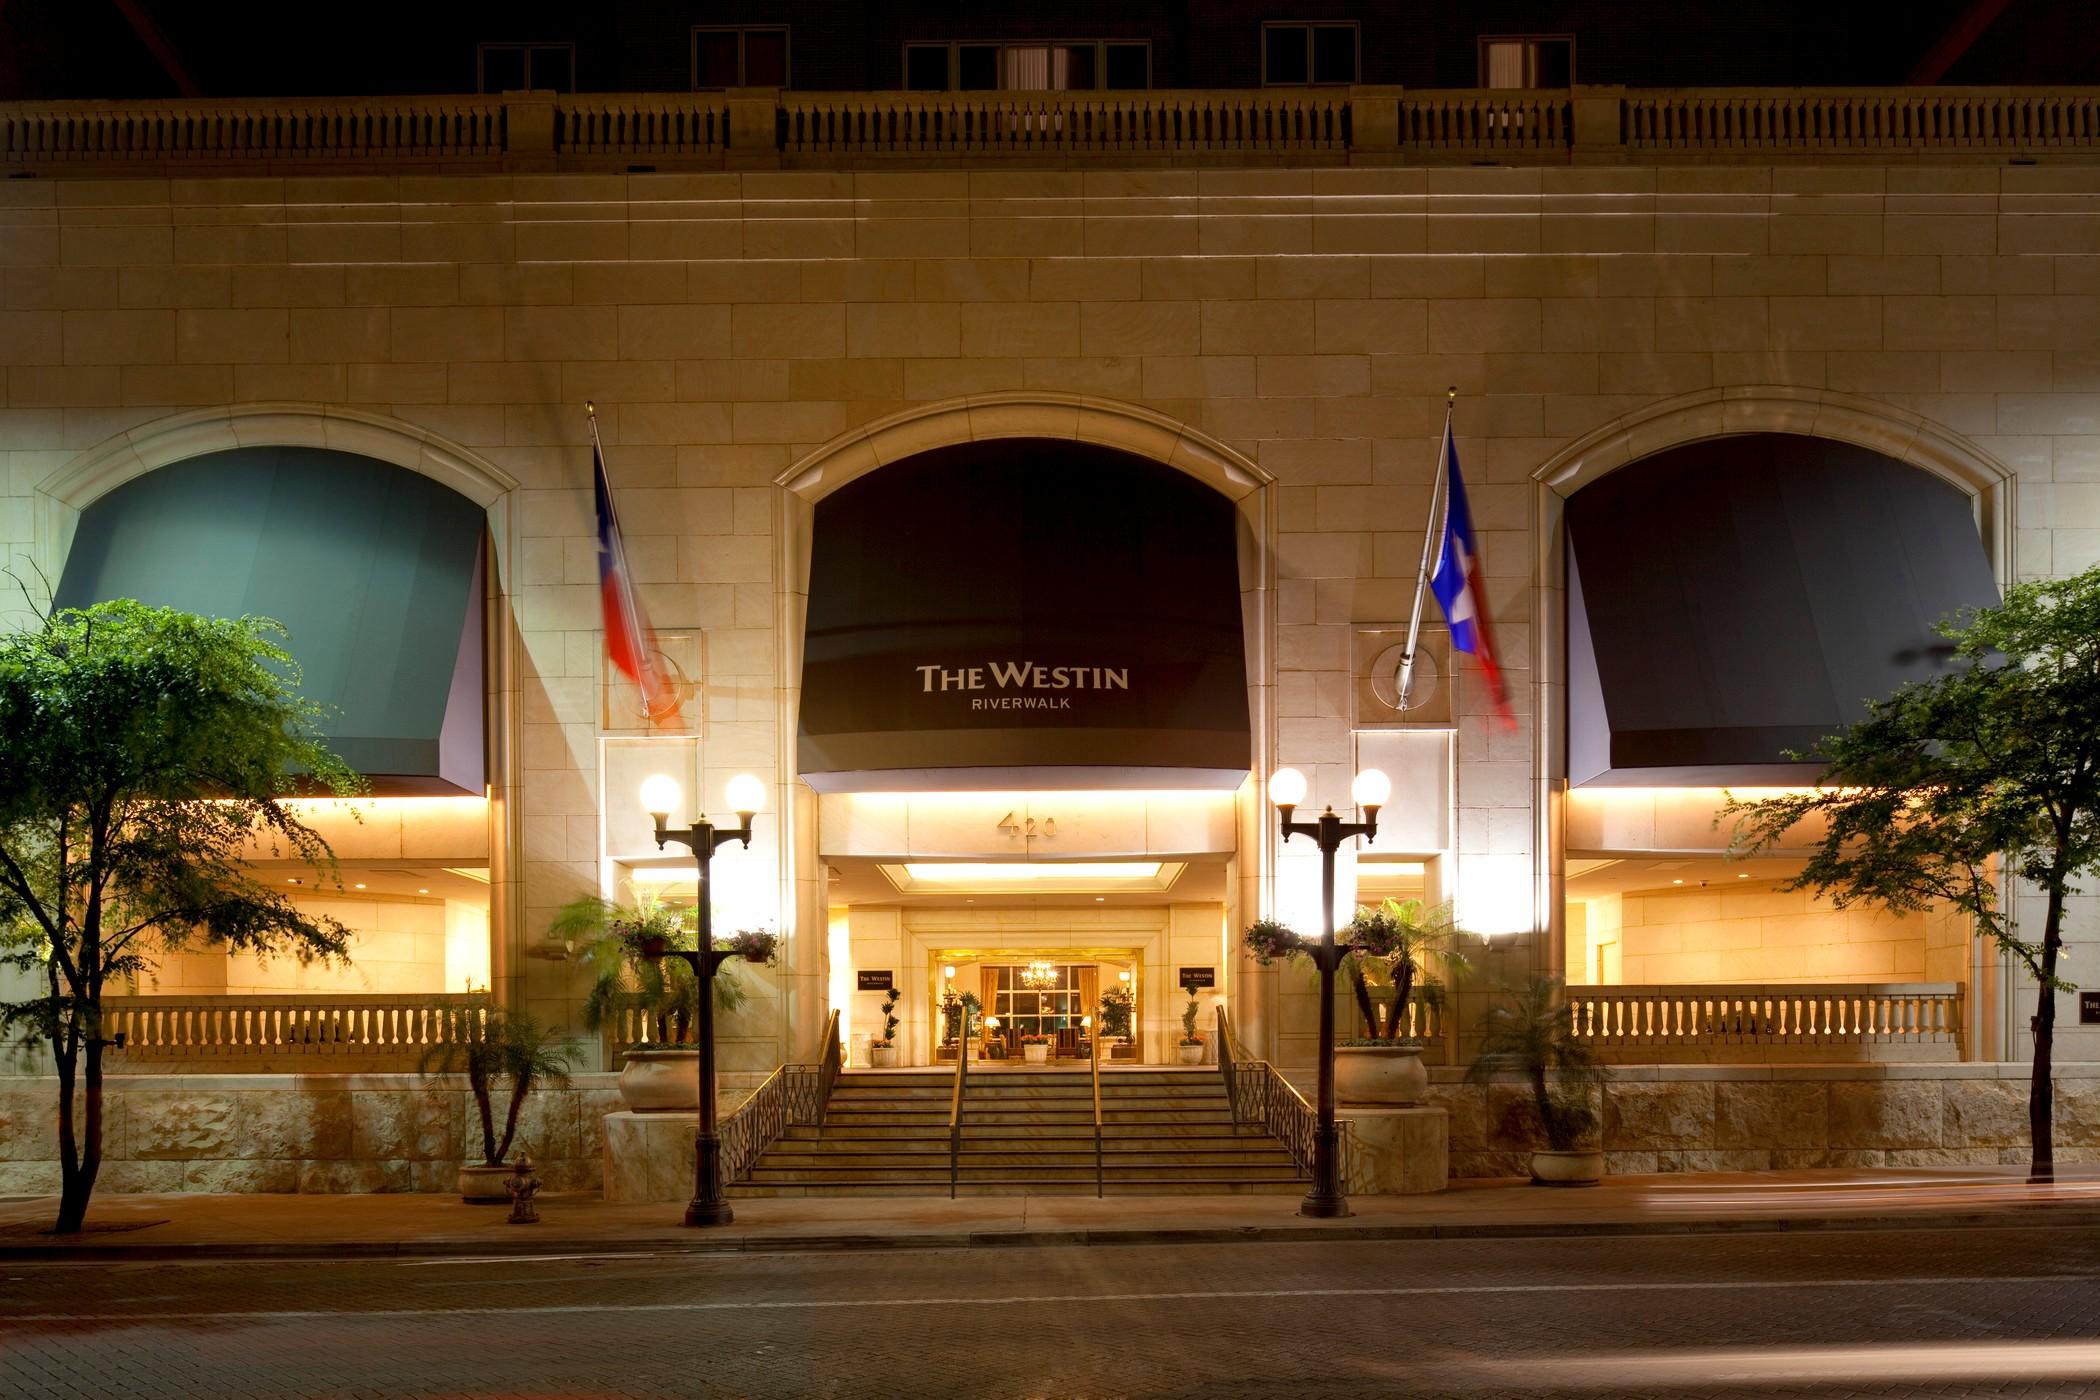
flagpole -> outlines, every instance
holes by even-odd
[[[1447,389],[1447,413],[1439,448],[1423,548],[1407,637],[1398,679],[1396,708],[1403,713],[1408,708],[1419,630],[1433,551],[1438,538],[1438,515],[1448,464],[1453,409],[1455,405],[1456,386]]]

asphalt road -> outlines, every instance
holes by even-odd
[[[0,1265],[0,1396],[167,1397],[561,1396],[998,1397],[2022,1395],[2100,1395],[2100,1231],[2029,1228],[1535,1240],[1010,1249],[747,1255],[673,1253],[363,1262]]]

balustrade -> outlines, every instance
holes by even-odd
[[[1963,985],[1956,983],[1575,986],[1567,989],[1575,1035],[1606,1057],[1749,1059],[1774,1058],[1793,1048],[1813,1052],[1814,1057],[1958,1059]]]
[[[425,1050],[446,1040],[455,1012],[489,1006],[486,993],[376,995],[317,993],[298,995],[136,996],[103,998],[103,1036],[123,1039],[122,1049],[110,1052],[113,1072],[172,1066],[232,1069],[297,1068],[300,1060],[353,1059],[359,1068],[391,1072],[415,1069]]]

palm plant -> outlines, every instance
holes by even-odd
[[[1591,1050],[1575,1035],[1571,1011],[1561,994],[1562,984],[1557,977],[1541,976],[1532,979],[1503,1002],[1490,1007],[1482,1019],[1483,1040],[1467,1073],[1468,1082],[1483,1086],[1496,1077],[1507,1075],[1523,1078],[1530,1088],[1534,1105],[1550,1149],[1559,1152],[1572,1151],[1598,1127],[1598,1113],[1589,1105],[1593,1093],[1601,1091],[1606,1072]]]
[[[1119,986],[1111,988],[1102,994],[1099,1007],[1103,1035],[1109,1037],[1126,1037],[1131,1036],[1134,1018],[1134,997],[1130,987]]]
[[[685,926],[682,914],[649,889],[633,888],[633,905],[623,905],[597,895],[584,896],[561,908],[551,926],[553,935],[579,941],[581,958],[594,978],[580,1009],[584,1027],[595,1033],[616,1020],[621,1007],[637,1002],[644,1009],[647,1037],[631,1049],[685,1045],[698,1010],[697,981],[683,959],[643,957],[644,941],[660,937],[668,950],[691,950],[697,946],[697,932]],[[746,990],[724,965],[713,978],[715,1011],[732,1012],[746,1001]]]
[[[1337,931],[1337,944],[1344,952],[1341,970],[1347,973],[1364,1029],[1360,1044],[1386,1045],[1403,1043],[1409,1002],[1416,999],[1432,1005],[1441,1003],[1443,985],[1467,974],[1472,966],[1457,944],[1463,932],[1455,923],[1449,902],[1430,907],[1421,901],[1385,899],[1377,908],[1359,907],[1349,923]],[[1307,955],[1319,943],[1274,920],[1260,920],[1244,930],[1244,945],[1260,964]],[[1443,973],[1440,982],[1425,982],[1422,977],[1433,965]],[[1382,1013],[1376,993],[1386,992]]]
[[[420,1072],[429,1075],[463,1073],[475,1098],[481,1127],[484,1164],[495,1166],[507,1162],[526,1096],[541,1083],[566,1087],[573,1049],[557,1030],[523,1013],[495,1008],[446,1006],[443,1011],[447,1024],[446,1039],[427,1048],[419,1061]],[[509,1098],[500,1142],[494,1125],[493,1092],[498,1083],[508,1084]]]

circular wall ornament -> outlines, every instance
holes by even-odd
[[[1443,684],[1443,677],[1425,638],[1419,640],[1407,707],[1403,710],[1399,702],[1399,671],[1405,649],[1404,645],[1396,644],[1380,652],[1371,663],[1370,682],[1375,698],[1384,707],[1397,713],[1407,713],[1422,709],[1437,695]]]

